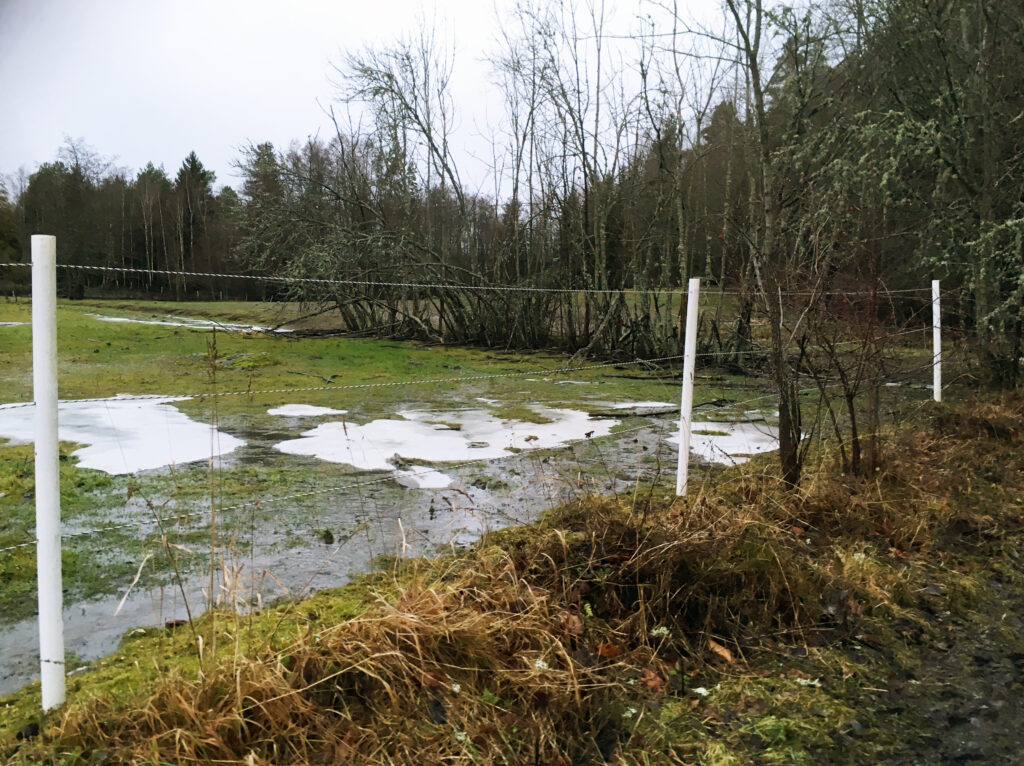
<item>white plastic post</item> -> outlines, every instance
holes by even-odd
[[[62,611],[62,590],[57,389],[56,278],[56,237],[34,234],[31,238],[32,260],[32,320],[33,376],[35,412],[35,480],[37,563],[42,709],[48,710],[62,704],[65,699],[65,662]]]
[[[933,397],[935,402],[941,402],[941,322],[940,299],[940,280],[932,280],[933,344]]]
[[[696,349],[700,279],[692,277],[689,281],[685,330],[683,374],[680,419],[680,440],[678,456],[676,492],[678,496],[685,496],[687,487],[692,421],[692,411]]]

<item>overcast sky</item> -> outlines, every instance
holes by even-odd
[[[415,26],[418,17],[434,18],[454,36],[456,51],[455,96],[462,116],[458,134],[464,150],[476,155],[488,153],[483,127],[499,105],[483,57],[499,36],[497,18],[513,5],[513,0],[319,0],[88,0],[0,0],[0,85],[4,116],[0,123],[0,175],[33,170],[42,162],[53,160],[65,136],[82,139],[102,155],[134,173],[151,160],[173,175],[188,151],[195,150],[203,163],[216,172],[218,183],[238,184],[232,165],[243,145],[269,140],[280,148],[314,133],[329,136],[333,129],[321,108],[334,100],[330,63],[339,61],[343,52],[386,41]],[[611,10],[624,25],[636,16],[638,0],[607,0]],[[717,4],[717,0],[697,0],[697,4]]]

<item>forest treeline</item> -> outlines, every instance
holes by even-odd
[[[557,347],[583,355],[665,356],[679,353],[680,289],[691,275],[705,278],[705,290],[736,292],[728,314],[707,319],[701,343],[739,355],[750,349],[750,317],[761,313],[779,332],[773,348],[814,335],[814,321],[791,325],[833,289],[877,292],[926,287],[934,277],[956,291],[945,300],[993,379],[1011,386],[1019,380],[1024,306],[1024,11],[1018,0],[836,0],[804,11],[754,0],[725,0],[724,23],[712,29],[689,26],[668,2],[650,2],[650,24],[625,40],[607,33],[601,4],[521,2],[503,22],[501,42],[488,62],[506,111],[493,133],[495,191],[486,195],[466,185],[454,148],[461,111],[450,88],[454,59],[447,43],[427,27],[387,45],[350,52],[335,64],[339,103],[359,108],[360,122],[338,122],[336,134],[281,146],[253,144],[240,156],[241,188],[215,191],[213,174],[191,153],[173,176],[151,165],[135,174],[111,168],[74,140],[0,199],[1,260],[26,259],[30,232],[57,233],[64,263],[155,270],[247,273],[369,282],[358,285],[265,284],[128,272],[68,272],[62,287],[72,296],[100,288],[170,298],[268,297],[304,300],[333,312],[341,330],[386,336],[519,347]],[[880,299],[867,313],[919,311],[930,297],[923,291],[895,303]],[[487,285],[540,288],[521,292],[476,290]]]
[[[42,164],[33,174],[12,180],[13,191],[0,188],[0,262],[28,261],[31,233],[46,233],[58,236],[60,263],[133,269],[213,272],[223,270],[232,260],[238,237],[239,197],[229,185],[214,193],[215,173],[206,169],[193,151],[186,157],[172,179],[163,168],[151,163],[134,175],[102,158],[82,140],[67,138],[55,161]],[[209,282],[200,285],[153,274],[76,271],[61,271],[60,288],[66,297],[83,298],[87,286],[95,290],[112,291],[175,299],[193,298],[214,299],[221,297],[222,286]],[[28,282],[24,270],[0,270],[0,278],[14,284]]]

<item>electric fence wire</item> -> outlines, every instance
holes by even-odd
[[[172,394],[121,394],[108,397],[65,399],[59,400],[59,404],[72,404],[158,400],[183,400],[187,399],[201,401],[208,399],[241,396],[255,397],[263,395],[388,388],[412,385],[429,385],[468,382],[537,375],[559,375],[615,367],[647,365],[653,367],[664,363],[683,359],[682,354],[628,361],[622,360],[589,365],[549,368],[539,368],[523,371],[384,382],[267,389],[251,389],[223,392],[196,392]],[[706,352],[697,353],[695,357],[704,359],[743,356],[767,356],[773,353],[769,350],[755,348],[751,350]],[[33,400],[0,404],[0,411],[35,406]],[[921,328],[888,334],[883,337],[894,337],[922,332]],[[861,346],[865,341],[843,341],[835,345]]]
[[[437,289],[494,292],[516,292],[562,294],[601,294],[606,295],[629,294],[649,295],[672,294],[684,295],[686,287],[640,288],[563,288],[510,285],[480,285],[437,282],[412,282],[304,277],[168,270],[74,264],[57,264],[57,268],[108,273],[140,274],[147,275],[245,280],[291,284],[318,284],[338,286],[379,287],[411,289]],[[859,291],[839,290],[820,291],[812,290],[783,290],[778,293],[785,296],[823,297],[827,295],[848,296],[882,296],[890,294],[909,294],[930,291],[930,287],[888,290]],[[735,296],[750,294],[742,291],[728,290],[713,290],[710,294]],[[31,267],[31,263],[21,262],[0,263],[0,268]]]
[[[622,366],[649,365],[681,359],[681,355],[670,356],[630,361],[620,361],[572,367],[552,368],[541,368],[515,372],[439,378],[384,382],[254,390],[244,390],[225,392],[199,392],[180,394],[155,394],[121,395],[97,398],[60,400],[59,404],[100,403],[110,401],[141,401],[159,399],[194,399],[200,401],[207,399],[240,396],[256,396],[260,395],[384,388],[413,385],[427,385],[476,381],[536,375],[552,375]],[[0,410],[34,406],[34,402],[17,402],[0,405]]]

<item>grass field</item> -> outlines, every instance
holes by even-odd
[[[399,385],[367,390],[303,393],[310,403],[355,408],[372,403],[383,409],[396,402],[452,401],[452,384],[432,380],[515,373],[522,375],[485,381],[468,381],[462,392],[504,399],[527,396],[533,401],[574,402],[580,394],[557,383],[568,379],[600,384],[602,396],[611,399],[678,398],[677,384],[652,378],[648,381],[620,377],[611,369],[565,373],[549,372],[569,365],[566,356],[542,353],[516,354],[444,346],[350,338],[292,338],[280,334],[216,333],[216,364],[211,364],[211,331],[169,326],[103,322],[89,314],[154,319],[168,316],[167,303],[62,302],[58,314],[60,398],[106,397],[118,393],[200,394],[208,392],[306,388],[316,386],[385,383]],[[23,325],[0,329],[4,333],[0,353],[0,397],[9,402],[31,398],[31,327]],[[270,323],[281,309],[263,304],[185,304],[171,304],[176,316],[203,317],[227,322]],[[280,393],[260,398],[223,398],[218,405],[221,412],[252,410],[254,402],[272,404],[281,399]],[[27,304],[0,303],[0,322],[29,322],[31,312]],[[638,370],[628,365],[624,370],[634,374]]]

